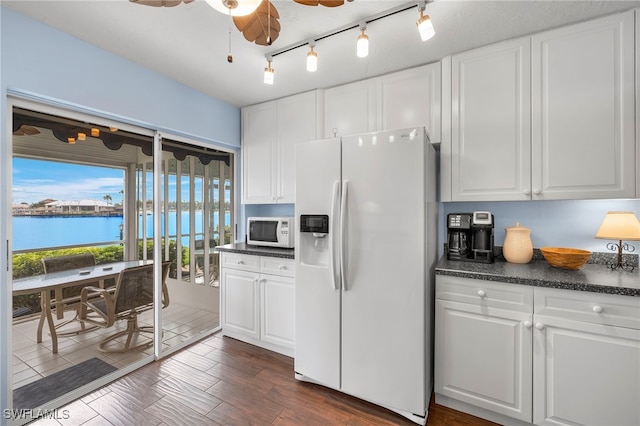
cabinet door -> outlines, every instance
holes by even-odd
[[[532,37],[532,162],[534,199],[634,198],[635,194],[635,171],[636,167],[634,101],[634,11],[623,13],[539,34]]]
[[[479,201],[524,200],[530,199],[530,181],[531,177],[530,152],[530,39],[512,40],[452,56],[452,120],[451,173],[452,201]]]
[[[435,371],[435,392],[475,406],[528,422],[532,420],[532,349],[531,314],[441,300],[436,300]]]
[[[376,82],[373,78],[358,82],[332,88],[325,90],[325,100],[324,113],[325,119],[324,138],[334,137],[334,130],[338,136],[370,132],[378,130],[377,122],[376,89]]]
[[[259,273],[223,268],[221,276],[222,298],[222,323],[223,333],[238,333],[252,338],[259,339],[260,335],[259,320],[259,310],[260,306],[259,299],[260,295],[259,288]]]
[[[294,345],[295,331],[295,293],[294,278],[263,274],[260,281],[261,299],[261,337],[263,341],[293,349]]]
[[[242,146],[243,168],[243,203],[248,204],[271,203],[275,202],[276,180],[275,169],[276,159],[277,123],[277,110],[275,101],[244,108],[242,115],[243,127]]]
[[[386,75],[380,78],[380,92],[381,130],[389,130],[421,126],[425,126],[429,133],[431,143],[441,143],[441,81],[440,62]]]
[[[316,91],[277,100],[277,116],[278,122],[277,141],[277,184],[276,203],[295,203],[295,144],[302,142],[317,140],[316,127],[317,118],[316,101]]]
[[[575,425],[630,426],[640,424],[640,330],[533,315],[536,328],[534,335],[534,423],[538,425]]]

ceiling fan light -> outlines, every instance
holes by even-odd
[[[271,61],[268,61],[268,65],[264,70],[264,83],[266,84],[273,85],[274,81],[275,71],[271,66]]]
[[[435,31],[431,20],[429,15],[423,15],[423,9],[420,9],[420,15],[418,20],[416,23],[422,41],[427,41],[435,35]]]
[[[311,50],[307,53],[306,62],[306,68],[308,72],[313,72],[317,71],[317,67],[318,59],[317,53],[313,50],[313,46],[311,46]]]
[[[368,56],[369,46],[369,41],[368,37],[365,33],[365,29],[363,28],[361,29],[362,33],[358,36],[357,41],[357,56],[363,58],[361,57],[366,57]]]
[[[206,0],[207,3],[216,10],[222,13],[234,16],[245,16],[254,12],[263,0]]]

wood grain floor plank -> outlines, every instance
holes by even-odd
[[[166,396],[146,408],[144,411],[157,418],[162,419],[164,423],[175,426],[191,426],[195,425],[210,426],[220,426],[220,424],[209,418],[195,411],[189,409],[176,399],[170,396]]]
[[[223,401],[210,393],[205,392],[194,386],[178,378],[172,377],[167,377],[155,385],[158,392],[171,397],[189,409],[194,411],[202,415],[206,415],[208,413],[220,404]]]
[[[251,425],[339,425],[358,426],[415,425],[407,419],[383,408],[319,385],[295,380],[293,359],[218,334],[206,338],[166,359],[147,365],[67,406],[70,410],[77,411],[77,418],[90,419],[83,426],[124,425]],[[495,424],[436,404],[432,397],[427,426],[495,426]],[[88,411],[74,404],[85,404]],[[37,421],[37,426],[48,426]],[[93,411],[99,415],[89,417]]]

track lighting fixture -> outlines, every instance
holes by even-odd
[[[92,137],[99,137],[100,133],[100,130],[97,128],[91,128],[91,130],[90,132]]]
[[[306,67],[307,71],[312,72],[318,71],[317,70],[317,66],[318,58],[317,54],[313,49],[315,45],[314,41],[310,42],[309,41],[310,50],[307,54],[306,61]]]
[[[86,133],[82,132],[79,132],[77,135],[77,140],[80,141],[85,141],[86,139]]]
[[[362,23],[360,27],[361,33],[357,39],[357,56],[362,58],[368,56],[369,45],[369,41],[368,37],[365,33],[366,27],[366,23]]]
[[[356,53],[358,57],[367,57],[369,48],[369,38],[366,33],[367,25],[371,23],[397,14],[402,12],[415,11],[415,2],[407,4],[404,4],[376,15],[371,16],[362,21],[351,23],[323,34],[316,34],[312,40],[306,41],[301,41],[274,51],[268,52],[266,56],[268,63],[265,69],[264,80],[265,84],[273,84],[274,71],[271,65],[273,56],[274,57],[309,45],[309,50],[306,55],[306,69],[310,72],[317,72],[318,56],[314,49],[316,41],[323,40],[355,29],[359,29],[360,33],[357,38],[356,49]],[[425,14],[426,5],[434,0],[422,0],[417,2],[419,11],[419,18],[416,23],[422,40],[426,41],[435,35],[435,31],[429,15]],[[242,1],[240,0],[206,0],[209,1]]]
[[[274,77],[275,71],[271,66],[272,63],[272,59],[269,55],[267,58],[268,63],[266,68],[264,70],[264,83],[266,84],[273,85],[274,81]]]
[[[429,15],[422,15],[426,7],[426,2],[420,2],[418,6],[419,10],[419,18],[416,24],[422,41],[428,40],[435,35],[435,31]]]

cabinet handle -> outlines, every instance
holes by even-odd
[[[594,310],[592,311],[596,313],[600,313],[604,310],[603,309],[601,306],[597,305],[594,305],[596,306],[593,306],[592,310]]]
[[[284,265],[280,265],[279,268],[279,270],[287,270],[287,267]]]
[[[525,321],[524,323],[524,327],[528,329],[532,328],[532,324],[533,325],[530,321]]]
[[[542,190],[540,189],[535,189],[534,192],[535,195],[539,195],[542,194]]]
[[[237,260],[237,264],[240,265],[244,264],[245,263],[241,260]]]
[[[486,295],[485,291],[481,290],[478,290],[477,293],[478,296],[483,298],[483,297],[487,296]]]
[[[537,322],[535,324],[535,328],[539,330],[541,330],[545,328],[545,325],[543,323]]]
[[[526,189],[523,191],[524,195],[525,195],[529,196],[531,193],[532,192],[528,189]]]

